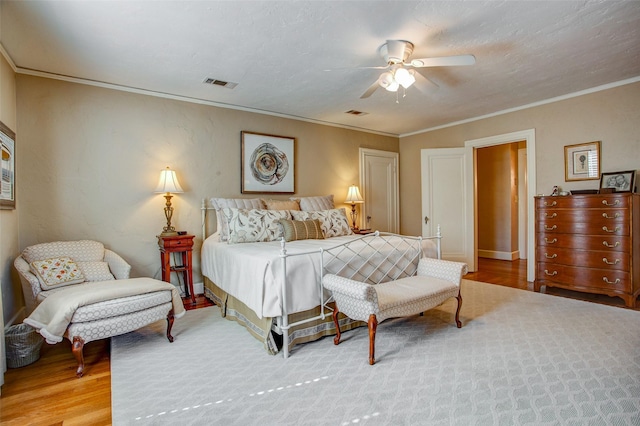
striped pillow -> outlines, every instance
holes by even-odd
[[[324,239],[324,237],[319,220],[309,220],[301,221],[286,219],[281,219],[279,221],[283,229],[283,236],[287,242],[296,240],[313,239]]]

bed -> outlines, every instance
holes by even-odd
[[[261,341],[270,355],[282,351],[286,359],[294,345],[311,341],[337,333],[331,317],[333,307],[330,294],[322,288],[321,279],[324,272],[339,273],[343,275],[364,274],[377,280],[376,274],[392,274],[391,279],[413,274],[419,256],[440,257],[440,231],[433,237],[411,237],[377,232],[367,235],[353,234],[350,230],[344,209],[334,209],[332,196],[330,202],[325,198],[325,203],[305,203],[306,199],[299,200],[297,204],[268,203],[269,200],[211,198],[202,201],[202,222],[203,244],[201,252],[201,264],[206,296],[220,308],[223,317],[239,322],[255,337]],[[293,238],[287,227],[292,221],[295,226],[316,226],[316,231],[302,231]],[[341,317],[340,324],[343,331],[367,324]],[[216,212],[217,231],[209,235],[207,230],[212,210]],[[307,210],[277,210],[285,207],[302,208]],[[271,232],[261,232],[271,225]],[[247,237],[247,230],[254,235]]]

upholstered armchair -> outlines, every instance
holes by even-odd
[[[35,327],[46,339],[48,343],[55,343],[65,338],[72,342],[72,351],[78,363],[77,376],[81,377],[84,370],[83,347],[88,342],[126,333],[162,319],[167,318],[167,338],[172,342],[171,330],[174,318],[184,314],[184,308],[177,289],[171,284],[149,278],[129,278],[131,266],[116,253],[104,248],[104,244],[94,241],[83,240],[45,243],[28,247],[15,259],[14,264],[20,276],[28,317],[24,322]]]

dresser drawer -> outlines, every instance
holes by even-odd
[[[567,221],[580,222],[590,222],[594,221],[606,223],[619,223],[626,222],[629,218],[631,212],[627,209],[598,208],[588,209],[555,209],[538,210],[538,216],[536,220],[551,224],[552,223]]]
[[[536,252],[536,261],[552,264],[579,266],[590,268],[599,268],[605,270],[614,270],[629,271],[630,267],[630,257],[628,253],[620,252],[588,251],[546,246],[541,246]]]
[[[629,197],[624,194],[594,194],[596,195],[580,196],[536,197],[536,206],[538,209],[559,208],[575,208],[582,209],[602,207],[629,208]]]
[[[538,246],[538,250],[548,247],[566,248],[588,250],[596,250],[614,252],[624,252],[629,253],[631,248],[630,237],[626,236],[599,236],[585,235],[542,233],[536,234],[536,243]]]
[[[626,236],[630,235],[630,226],[629,221],[623,223],[607,221],[603,219],[590,222],[553,221],[543,220],[538,221],[536,225],[538,233],[553,233],[594,235]]]
[[[593,268],[582,268],[563,265],[559,265],[543,262],[537,262],[537,279],[543,284],[547,281],[564,284],[566,286],[579,291],[594,289],[601,291],[607,291],[628,292],[631,288],[631,281],[629,272],[614,270],[604,270]]]

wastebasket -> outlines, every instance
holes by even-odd
[[[40,349],[44,340],[42,336],[32,327],[26,324],[22,323],[8,327],[5,336],[5,340],[7,364],[8,368],[16,368],[28,365],[38,360],[40,356]]]

